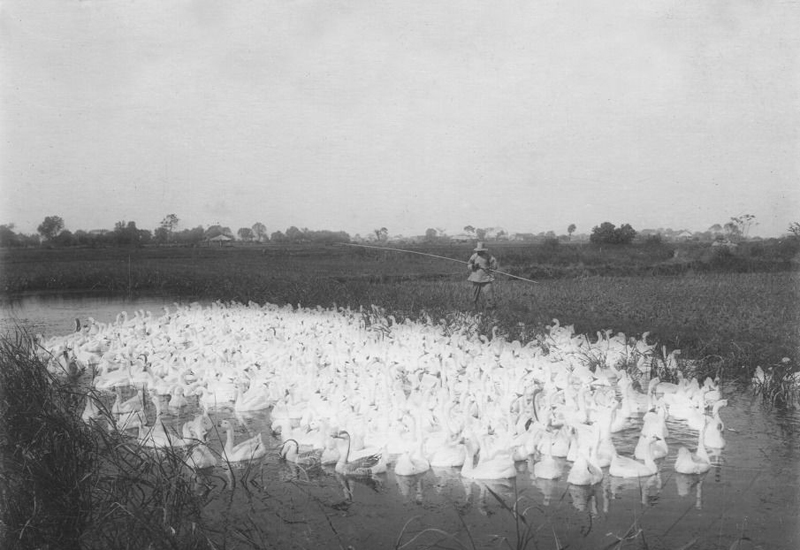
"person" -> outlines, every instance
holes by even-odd
[[[493,286],[494,278],[493,271],[498,270],[498,263],[495,257],[490,254],[483,242],[478,242],[477,245],[467,263],[470,274],[467,280],[473,283],[473,303],[475,308],[478,309],[481,298],[483,296],[487,306],[491,309],[496,308],[496,299]]]

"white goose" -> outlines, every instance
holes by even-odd
[[[262,439],[261,433],[239,443],[234,445],[234,429],[230,421],[226,420],[221,420],[220,427],[227,432],[224,448],[224,457],[230,462],[236,462],[248,460],[255,460],[261,458],[266,455],[267,450]]]
[[[470,439],[465,442],[466,450],[466,458],[461,470],[462,477],[478,480],[487,480],[506,479],[516,477],[517,472],[515,464],[510,455],[510,452],[500,452],[494,456],[489,458],[485,457],[480,459],[475,465],[475,456],[478,450],[478,446]]]
[[[625,478],[648,477],[658,472],[658,467],[654,460],[652,453],[652,447],[647,445],[644,463],[638,461],[632,458],[615,455],[609,467],[609,474],[612,476]],[[658,436],[651,436],[652,440]]]
[[[711,466],[710,458],[705,447],[704,438],[705,426],[699,431],[697,453],[692,453],[686,446],[681,446],[678,450],[678,454],[674,466],[676,472],[684,474],[701,474],[710,470]]]
[[[722,399],[714,403],[712,411],[712,416],[706,418],[705,427],[704,443],[708,447],[716,449],[722,449],[727,445],[723,434],[724,428],[724,424],[719,415],[719,409],[723,406],[727,406],[727,399]]]

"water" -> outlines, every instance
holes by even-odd
[[[394,475],[392,470],[371,480],[344,479],[328,467],[305,470],[278,460],[279,439],[272,435],[268,411],[242,416],[225,407],[211,412],[214,421],[236,417],[236,441],[261,433],[271,450],[264,459],[243,469],[216,468],[198,479],[198,490],[208,494],[203,517],[231,546],[246,545],[247,536],[259,541],[259,529],[274,547],[300,548],[319,547],[390,548],[407,543],[406,549],[438,545],[445,548],[498,548],[505,536],[514,548],[517,540],[515,521],[508,508],[517,500],[533,530],[528,548],[611,548],[621,540],[621,548],[727,548],[744,536],[751,548],[792,549],[800,547],[798,512],[800,508],[800,414],[771,411],[754,395],[725,388],[728,404],[720,413],[726,426],[726,448],[713,457],[715,466],[704,476],[677,475],[672,468],[678,446],[696,447],[696,434],[677,422],[668,422],[670,454],[660,462],[660,474],[641,480],[624,480],[607,476],[595,487],[571,487],[566,481],[566,474],[558,481],[532,480],[531,465],[520,461],[516,480],[490,483],[474,482],[462,478],[457,470],[437,469],[409,479]],[[48,337],[73,331],[76,318],[112,322],[121,311],[151,310],[156,315],[176,301],[165,297],[127,298],[93,295],[36,295],[2,301],[0,328],[7,330],[19,323]],[[614,437],[619,454],[632,454],[640,423]],[[177,428],[196,412],[192,408],[168,420]],[[221,450],[220,434],[210,434],[211,448]]]

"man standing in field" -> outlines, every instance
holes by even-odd
[[[473,285],[473,301],[476,311],[479,307],[479,302],[483,294],[487,307],[493,310],[496,306],[496,299],[493,286],[494,278],[493,271],[498,269],[498,262],[489,252],[484,246],[483,242],[478,242],[473,254],[469,259],[467,263],[470,273],[468,279]]]

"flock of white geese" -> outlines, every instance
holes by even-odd
[[[674,356],[662,357],[648,340],[601,333],[593,340],[555,321],[546,337],[527,344],[477,336],[467,314],[461,323],[401,322],[373,311],[216,303],[206,307],[196,304],[166,308],[160,317],[140,310],[132,316],[122,312],[113,323],[101,323],[90,318],[73,333],[40,341],[40,353],[54,369],[85,365],[94,373],[94,389],[117,396],[110,409],[119,429],[127,431],[144,446],[184,448],[188,465],[204,469],[220,463],[259,460],[269,452],[261,433],[237,442],[235,420],[223,420],[217,425],[225,436],[219,452],[209,449],[209,434],[216,434],[210,411],[225,409],[240,412],[268,410],[273,432],[281,435],[280,458],[303,465],[330,464],[344,475],[374,475],[393,467],[395,475],[413,476],[434,468],[457,468],[464,477],[483,481],[516,477],[516,462],[528,461],[536,478],[561,479],[575,485],[596,485],[607,475],[638,479],[655,475],[672,452],[675,472],[700,475],[712,467],[709,450],[725,447],[724,426],[718,411],[724,404],[717,381],[678,378],[678,383],[663,383],[649,375],[653,360],[674,361]],[[673,450],[668,444],[667,418],[682,422],[698,437]],[[634,452],[629,456],[616,452],[615,434],[633,429],[641,431]],[[187,406],[201,412],[175,430],[163,418],[180,416]],[[100,403],[89,397],[83,416],[88,423],[99,417]]]

